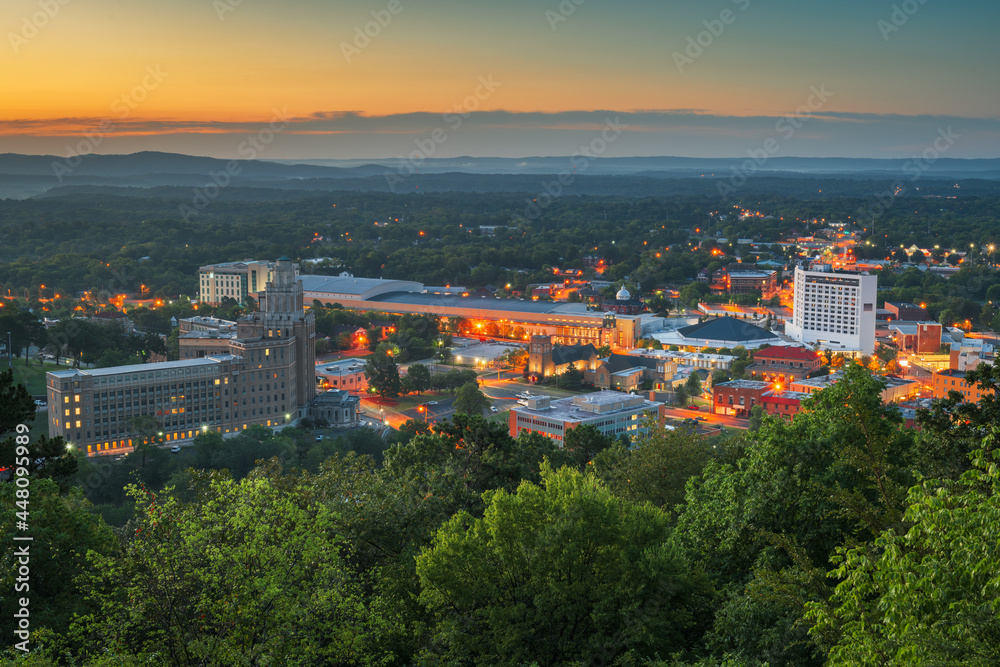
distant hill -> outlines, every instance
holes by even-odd
[[[296,161],[228,160],[159,152],[143,152],[127,155],[87,155],[76,164],[56,156],[0,154],[0,198],[28,198],[48,193],[109,188],[200,188],[212,182],[212,176],[229,172],[225,177],[233,187],[318,191],[365,190],[412,192],[423,188],[435,191],[540,191],[544,177],[569,170],[574,181],[565,191],[581,194],[657,195],[679,190],[716,192],[715,179],[729,179],[748,159],[660,157],[597,158],[575,172],[571,157],[484,158],[462,157],[423,160],[417,169],[398,160],[322,160]],[[847,178],[858,182],[913,178],[913,163],[904,159],[803,158],[771,158],[752,174],[755,179]],[[941,158],[921,172],[922,179],[957,179],[1000,180],[1000,159],[969,160]],[[705,179],[702,185],[665,182]]]

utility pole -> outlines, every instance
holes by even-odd
[[[8,368],[12,368],[12,334],[9,330],[7,333],[7,341],[8,363]]]

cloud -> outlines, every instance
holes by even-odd
[[[303,114],[288,113],[290,120],[267,158],[381,158],[409,154],[415,142],[439,129],[448,136],[435,157],[455,157],[463,155],[522,157],[534,155],[569,155],[578,144],[594,138],[611,118],[629,126],[609,156],[668,155],[699,157],[726,157],[743,155],[774,135],[785,116],[732,116],[707,113],[697,110],[581,110],[555,112],[475,111],[462,114],[423,112],[377,115],[348,110],[316,111]],[[938,129],[951,127],[961,137],[951,155],[958,157],[995,157],[1000,155],[1000,119],[951,116],[882,114],[820,110],[809,115],[794,138],[782,142],[782,156],[906,157],[925,148],[935,137]],[[68,117],[49,119],[13,119],[0,122],[0,146],[17,146],[19,150],[45,139],[82,137],[108,119],[114,124],[104,152],[111,152],[128,137],[130,150],[181,150],[178,140],[186,147],[199,138],[204,148],[195,152],[229,158],[242,138],[265,127],[272,116],[232,120]]]

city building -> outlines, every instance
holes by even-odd
[[[612,354],[607,358],[598,360],[593,370],[587,371],[584,375],[584,380],[601,389],[612,389],[623,391],[641,390],[644,383],[648,381],[652,390],[659,391],[668,390],[671,386],[679,364],[673,359],[645,356]]]
[[[759,404],[766,413],[784,419],[791,420],[802,410],[802,401],[810,394],[786,390],[770,390],[763,393],[759,400]]]
[[[353,428],[359,425],[360,398],[343,390],[331,389],[320,394],[310,403],[307,409],[307,418],[315,424],[325,423],[332,428]]]
[[[889,314],[892,320],[897,321],[915,322],[922,321],[927,321],[929,318],[926,308],[916,304],[901,302],[891,302],[885,301],[884,308]]]
[[[614,312],[621,315],[637,315],[645,311],[645,305],[643,301],[632,297],[631,293],[623,286],[616,294],[615,300],[611,301],[604,301],[600,303],[600,308],[606,312]]]
[[[317,364],[315,368],[317,389],[322,390],[330,389],[343,390],[360,395],[367,391],[368,383],[364,372],[365,362],[357,358],[346,358]]]
[[[590,343],[579,345],[553,345],[551,336],[531,336],[529,346],[528,373],[540,378],[553,376],[564,372],[570,367],[582,370],[593,370],[598,360],[596,348]]]
[[[749,320],[753,322],[763,322],[771,316],[770,310],[765,308],[749,307],[732,304],[700,303],[698,305],[698,310],[705,316],[714,318],[727,316],[739,319]]]
[[[246,260],[239,262],[228,262],[199,267],[199,300],[203,303],[218,305],[226,298],[232,298],[241,305],[247,303],[247,297],[256,299],[259,292],[263,291],[267,282],[271,279],[273,268],[272,263],[253,260]]]
[[[689,349],[693,351],[707,347],[731,349],[738,346],[753,349],[764,346],[786,344],[776,334],[745,321],[726,316],[666,332],[652,334],[653,338],[665,346],[677,345],[680,349]]]
[[[745,418],[749,417],[750,409],[760,401],[763,394],[772,388],[772,383],[757,380],[734,380],[713,385],[713,414],[718,414]]]
[[[950,392],[955,391],[961,395],[965,402],[978,403],[984,395],[992,393],[991,391],[984,392],[978,385],[969,383],[966,379],[967,371],[947,369],[933,373],[931,380],[931,388],[933,397],[939,399],[948,398]]]
[[[527,399],[527,406],[516,406],[511,409],[508,420],[510,436],[515,437],[522,431],[533,431],[550,438],[561,447],[567,431],[585,424],[593,425],[601,434],[616,437],[624,434],[630,438],[647,431],[644,423],[647,418],[655,419],[661,426],[665,421],[665,404],[648,400],[640,396],[611,391],[602,391],[555,400],[545,395]]]
[[[776,382],[786,383],[796,379],[804,378],[822,366],[822,361],[819,355],[814,351],[803,347],[783,346],[775,346],[761,349],[753,353],[753,363],[744,370],[753,379]]]
[[[949,368],[960,371],[974,370],[980,363],[993,363],[995,359],[995,346],[987,339],[963,337],[960,342],[952,342],[950,348]]]
[[[348,277],[311,276],[302,276],[307,304],[316,300],[324,304],[340,303],[344,308],[399,314],[412,313],[467,320],[484,326],[492,321],[514,329],[520,327],[525,331],[525,340],[534,335],[551,335],[554,344],[593,344],[596,348],[606,344],[616,348],[633,349],[644,333],[644,315],[622,315],[585,304],[512,298],[460,296],[467,292],[445,287],[440,288],[426,287],[419,282]]]
[[[877,291],[877,276],[858,273],[836,272],[829,270],[807,270],[797,267],[794,274],[793,320],[786,324],[786,334],[804,344],[815,344],[832,351],[853,352],[870,355],[875,351],[875,307]]]
[[[760,293],[763,299],[769,299],[777,293],[777,272],[773,270],[761,270],[752,265],[733,264],[727,267],[720,268],[712,274],[710,288],[716,292],[734,294],[751,294]]]
[[[885,387],[881,393],[882,403],[890,403],[904,401],[917,396],[921,390],[921,383],[914,379],[901,377],[894,375],[879,376]],[[837,372],[829,375],[792,381],[788,388],[793,391],[809,394],[814,393],[838,383],[843,377],[843,372]]]
[[[681,366],[687,366],[697,369],[720,370],[729,370],[738,357],[730,355],[697,352],[677,351],[643,348],[637,348],[627,353],[631,356],[639,356],[672,361]]]
[[[272,281],[267,283],[260,299],[260,310],[237,321],[235,337],[225,339],[227,353],[217,353],[221,338],[192,339],[188,347],[191,357],[175,361],[98,369],[83,369],[49,372],[46,377],[49,411],[49,431],[90,454],[109,453],[133,447],[138,434],[134,418],[152,416],[159,423],[164,441],[190,440],[199,432],[237,433],[252,425],[279,426],[305,415],[306,408],[315,395],[314,363],[315,319],[303,310],[301,281],[296,279],[295,267],[286,256],[276,262]],[[189,331],[188,335],[211,336],[212,331]]]
[[[893,342],[899,352],[921,354],[937,354],[941,348],[942,340],[942,326],[939,322],[898,322],[887,326]]]

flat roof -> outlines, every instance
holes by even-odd
[[[413,281],[391,280],[371,278],[361,278],[349,276],[300,275],[299,279],[303,282],[303,292],[319,294],[326,293],[338,295],[352,296],[367,300],[391,291],[403,292],[424,290],[423,284]]]
[[[97,369],[72,369],[64,371],[51,371],[46,374],[61,379],[69,379],[76,375],[86,375],[94,377],[108,376],[136,372],[152,372],[212,365],[240,358],[233,355],[224,354],[192,359],[109,367]]]
[[[638,398],[634,395],[610,390],[604,390],[567,398],[551,400],[549,408],[533,409],[522,406],[513,406],[510,411],[521,413],[527,413],[540,418],[551,418],[563,421],[584,421],[643,410],[655,409],[665,404],[644,399],[642,404],[609,412],[596,413],[581,409],[574,403],[574,399],[586,398],[590,404],[603,405]]]
[[[715,384],[714,387],[728,387],[737,388],[760,389],[771,386],[771,383],[763,381],[739,379]]]
[[[377,302],[449,307],[454,308],[475,309],[542,314],[560,314],[570,316],[583,316],[602,319],[605,313],[600,310],[588,310],[586,304],[576,303],[513,299],[499,299],[495,297],[463,296],[416,293],[397,293],[379,295],[370,300]],[[617,315],[618,318],[633,318],[638,316]]]

